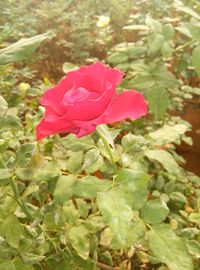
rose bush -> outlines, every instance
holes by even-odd
[[[119,70],[108,67],[99,62],[88,66],[81,67],[77,70],[69,72],[64,79],[59,82],[56,86],[46,91],[40,102],[46,109],[44,117],[37,127],[37,140],[52,134],[59,133],[73,133],[80,137],[87,135],[93,132],[98,124],[111,123],[119,121],[129,117],[133,119],[139,118],[147,113],[147,104],[143,96],[139,92],[132,90],[122,92],[118,95],[116,95],[116,87],[121,82],[123,75]]]

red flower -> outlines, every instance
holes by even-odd
[[[91,65],[81,67],[77,70],[68,73],[64,79],[59,82],[56,86],[46,91],[40,102],[45,107],[46,111],[43,119],[38,125],[36,129],[37,136],[37,140],[56,133],[73,133],[80,137],[87,135],[93,132],[98,124],[117,122],[129,117],[135,119],[147,114],[147,105],[145,99],[139,92],[132,90],[122,92],[118,95],[116,95],[116,87],[122,81],[123,73],[115,69],[106,66],[101,63],[96,63]]]

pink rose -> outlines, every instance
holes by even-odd
[[[108,67],[101,63],[96,63],[91,65],[81,67],[74,71],[68,73],[64,79],[59,82],[56,86],[46,91],[40,102],[46,109],[44,117],[38,125],[36,129],[37,136],[37,140],[56,133],[74,133],[78,138],[89,134],[93,132],[98,124],[111,123],[119,121],[129,117],[135,119],[147,114],[147,104],[143,96],[139,92],[132,90],[122,92],[118,95],[116,95],[116,87],[122,81],[123,73],[118,70]]]

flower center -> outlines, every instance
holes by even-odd
[[[88,97],[88,96],[90,93],[88,90],[82,87],[76,88],[74,84],[73,86],[70,90],[66,92],[63,98],[63,103],[65,106],[74,104],[75,101],[79,101],[83,100]]]

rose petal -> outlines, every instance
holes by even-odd
[[[42,121],[37,125],[36,130],[36,137],[37,141],[47,136],[57,133],[75,133],[79,131],[76,126],[74,126],[73,122],[70,122],[66,120],[65,115],[64,117],[55,119],[55,121],[53,122],[48,122],[45,117],[44,119],[43,117]]]
[[[69,112],[68,119],[73,121],[74,120],[85,120],[83,121],[95,119],[100,116],[105,110],[107,106],[108,106],[112,99],[114,94],[115,94],[115,90],[109,82],[107,82],[107,86],[102,94],[94,95],[94,93],[92,93],[83,100],[76,100],[73,105],[69,108]]]
[[[120,121],[126,118],[131,118],[135,120],[147,114],[147,104],[142,94],[134,90],[128,90],[130,91],[125,91],[120,93],[119,95],[114,98],[104,113],[102,117],[102,123],[111,123]]]

